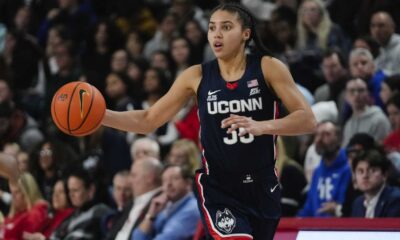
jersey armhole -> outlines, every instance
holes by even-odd
[[[264,82],[267,88],[271,94],[275,101],[277,101],[279,104],[281,101],[280,99],[274,90],[271,86],[266,78],[266,76],[264,76],[262,65],[262,58],[265,57],[270,57],[268,56],[261,56],[260,61],[261,73],[263,77]]]

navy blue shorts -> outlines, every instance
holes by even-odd
[[[280,187],[276,176],[273,170],[231,175],[233,174],[222,173],[207,175],[203,170],[199,170],[196,174],[195,191],[202,217],[203,223],[208,234],[213,239],[221,239],[240,240],[249,239],[272,240],[281,215],[280,196]]]

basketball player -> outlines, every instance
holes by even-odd
[[[102,123],[106,126],[144,134],[152,131],[171,119],[192,96],[196,96],[199,109],[204,166],[196,175],[196,193],[204,224],[209,236],[215,239],[272,239],[281,214],[280,205],[280,188],[274,171],[275,157],[275,135],[294,135],[311,133],[315,127],[315,120],[310,108],[296,86],[287,68],[278,60],[270,56],[246,55],[245,48],[252,39],[259,48],[261,45],[255,30],[254,17],[240,5],[229,3],[224,3],[213,10],[209,21],[208,40],[216,56],[216,60],[187,68],[176,80],[168,93],[149,109],[140,111],[115,112],[107,110]],[[289,113],[285,118],[277,119],[277,100],[281,100]]]

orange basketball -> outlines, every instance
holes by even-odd
[[[71,82],[61,87],[55,94],[52,100],[51,109],[52,119],[60,130],[70,135],[77,136],[84,136],[92,133],[100,127],[106,108],[105,101],[101,93],[93,86],[84,82]]]

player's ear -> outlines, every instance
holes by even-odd
[[[244,40],[246,41],[250,39],[251,34],[251,30],[248,28],[246,28],[243,32],[244,36]]]

